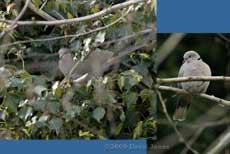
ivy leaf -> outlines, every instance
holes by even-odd
[[[157,102],[157,98],[155,92],[153,90],[145,89],[141,91],[140,94],[141,98],[143,102],[148,102],[150,104],[150,108],[149,106],[148,111],[150,111],[150,113],[154,113],[152,112],[155,111],[157,107],[156,108],[157,103],[155,102]]]
[[[131,69],[131,70],[123,72],[122,74],[125,78],[125,88],[128,90],[132,88],[132,87],[136,85],[142,80],[142,76],[138,74],[135,70]]]
[[[6,120],[7,115],[7,111],[5,110],[1,111],[0,112],[0,119],[4,121]]]
[[[60,102],[58,101],[48,101],[47,106],[48,111],[51,113],[55,114],[59,112],[60,110]]]
[[[24,121],[25,121],[30,117],[32,116],[33,112],[33,111],[32,107],[26,107],[26,106],[22,108],[21,109],[18,114],[19,118],[20,118]]]
[[[44,100],[38,100],[36,101],[35,101],[33,105],[35,110],[40,111],[45,111],[45,109],[47,102]]]
[[[104,116],[105,114],[105,109],[101,107],[97,107],[93,112],[93,118],[97,120],[99,123],[100,121]]]
[[[117,103],[117,101],[111,93],[107,93],[107,99],[105,99],[109,102],[113,103]]]
[[[152,10],[155,8],[156,4],[156,0],[151,0],[151,5],[150,3],[151,7],[151,11]]]
[[[63,120],[59,118],[52,118],[49,122],[49,127],[51,130],[55,130],[58,131],[62,128],[63,124]]]
[[[20,79],[13,76],[13,78],[12,76],[9,80],[10,82],[10,86],[13,87],[18,87],[20,90],[23,86],[23,83],[21,79],[20,81]]]
[[[6,96],[6,98],[4,99],[4,103],[8,109],[10,111],[8,112],[12,112],[16,113],[17,111],[17,110],[19,103],[19,99],[15,96],[10,95]]]
[[[82,137],[87,138],[94,137],[94,133],[93,135],[90,131],[84,131],[80,130],[79,132],[79,136]]]
[[[34,88],[34,92],[39,96],[41,97],[45,97],[48,95],[48,91],[47,88],[41,85],[39,85]]]
[[[39,7],[42,3],[42,1],[40,0],[33,0],[33,3],[38,9]]]
[[[142,97],[143,102],[147,101],[151,101],[153,99],[154,95],[155,94],[153,90],[145,89],[143,89],[140,93],[141,99]]]
[[[120,116],[120,120],[124,122],[125,120],[125,114],[122,110],[122,112]]]
[[[139,138],[142,134],[143,128],[142,130],[143,126],[143,122],[141,121],[139,121],[136,126],[134,130],[133,137],[133,139]]]
[[[29,73],[24,71],[25,72],[20,73],[20,78],[23,80],[27,80],[32,78],[32,77]]]
[[[148,119],[144,121],[143,126],[144,130],[143,134],[146,136],[151,136],[149,135],[153,136],[153,135],[157,130],[157,121],[151,117],[152,118],[148,118]]]
[[[118,81],[118,85],[120,90],[122,90],[124,88],[125,84],[125,77],[123,76],[119,76]]]
[[[82,108],[78,106],[74,105],[68,110],[67,109],[66,118],[67,121],[74,119],[76,116],[77,114],[79,116],[82,110]]]
[[[97,43],[103,43],[105,39],[105,34],[107,33],[103,32],[100,31],[96,36],[95,41]]]
[[[147,67],[148,66],[144,64],[140,64],[135,66],[134,67],[134,68],[137,72],[143,76],[142,81],[143,83],[144,81],[144,84],[150,87],[152,86],[153,82],[153,80],[151,76]]]
[[[70,19],[75,17],[69,12],[67,12],[67,18]]]
[[[89,47],[92,40],[92,38],[88,38],[84,39],[84,49],[87,51],[91,50],[90,49],[90,47]]]
[[[115,129],[115,130],[114,134],[117,135],[119,135],[123,127],[123,123],[122,123],[118,124],[118,125]]]
[[[63,89],[62,89],[60,85],[59,87],[59,82],[58,81],[54,83],[52,87],[52,91],[53,95],[57,97],[58,98],[60,98],[61,97],[63,93]]]
[[[47,126],[47,122],[49,118],[49,116],[47,115],[42,115],[36,123],[36,127],[38,128],[45,127]]]
[[[124,97],[124,101],[127,106],[127,107],[130,111],[132,105],[135,105],[138,98],[138,94],[135,92],[131,92],[127,93]]]

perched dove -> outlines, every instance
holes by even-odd
[[[82,82],[84,83],[91,79],[93,76],[97,76],[102,75],[108,70],[110,66],[106,66],[106,62],[111,58],[113,57],[113,52],[108,51],[104,51],[96,50],[94,51],[92,51],[88,56],[88,57],[78,64],[77,68],[74,70],[70,77],[71,79],[76,80],[81,80],[81,84]],[[69,74],[69,73],[74,66],[77,62],[73,60],[73,57],[71,53],[70,49],[66,48],[61,48],[59,51],[59,68],[60,70],[64,75],[66,78]]]
[[[206,63],[201,60],[200,56],[197,52],[193,51],[188,51],[184,54],[183,59],[184,57],[184,62],[179,71],[178,77],[198,76],[211,76],[211,71],[209,67]],[[178,98],[176,110],[174,114],[173,119],[178,121],[182,121],[186,119],[186,112],[188,108],[190,105],[192,97],[193,96],[189,95],[187,96],[182,96],[179,98]],[[191,82],[182,82],[178,84],[178,87],[183,89],[189,92],[194,93],[204,93],[206,92],[209,85],[209,81],[193,81]]]

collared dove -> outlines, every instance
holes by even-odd
[[[206,63],[201,60],[200,56],[197,52],[193,51],[188,51],[184,54],[183,59],[184,57],[184,62],[179,71],[178,77],[198,76],[211,76],[211,71],[209,67]],[[178,98],[176,110],[174,114],[173,119],[179,121],[184,121],[186,118],[186,112],[188,108],[190,105],[192,97],[193,96],[189,95],[187,96],[181,96],[181,98]],[[189,92],[194,93],[204,93],[206,92],[209,85],[209,81],[194,81],[192,82],[182,82],[178,84],[178,87],[183,89]]]
[[[80,83],[84,83],[91,79],[94,76],[98,76],[102,75],[108,70],[110,66],[106,66],[108,60],[113,57],[113,52],[108,51],[104,51],[97,50],[93,51],[88,55],[88,57],[78,64],[77,68],[75,69],[69,78],[70,78],[73,80],[79,80],[80,78]],[[59,51],[59,67],[60,71],[64,74],[65,77],[68,77],[69,74],[72,69],[77,62],[73,60],[73,57],[71,53],[70,49],[66,48],[61,48]]]

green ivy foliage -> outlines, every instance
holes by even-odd
[[[143,138],[150,139],[154,139],[157,127],[155,112],[156,110],[156,97],[153,88],[153,75],[154,70],[153,55],[153,47],[151,42],[149,44],[150,48],[140,49],[124,57],[121,62],[119,69],[115,72],[111,72],[102,77],[93,78],[88,84],[75,88],[71,83],[67,83],[64,87],[60,82],[63,78],[54,67],[57,67],[57,54],[58,49],[65,46],[70,47],[75,49],[76,57],[82,56],[90,50],[97,48],[101,50],[110,50],[117,54],[129,47],[144,43],[147,36],[141,35],[132,40],[126,40],[104,45],[102,44],[112,40],[128,36],[134,33],[153,26],[155,21],[153,14],[154,8],[142,4],[134,6],[133,11],[116,24],[104,30],[74,38],[65,38],[47,41],[34,41],[13,45],[4,52],[5,62],[13,71],[8,78],[4,78],[4,83],[0,81],[1,85],[0,92],[0,127],[2,131],[1,138],[10,139],[103,139],[107,138],[116,139],[138,139]],[[9,34],[10,38],[8,43],[20,41],[44,39],[49,38],[66,35],[82,33],[108,24],[118,19],[125,10],[125,8],[106,15],[98,19],[72,24],[57,26],[20,26]],[[99,1],[95,0],[83,1],[70,1],[51,0],[47,1],[37,0],[32,0],[33,5],[37,8],[41,8],[47,13],[57,19],[69,19],[84,16],[98,12],[115,4],[121,3],[123,1]],[[12,1],[5,1],[1,6],[2,10],[0,13],[1,19],[12,19],[15,17],[13,12],[19,12],[15,7],[9,7],[16,3]],[[21,20],[44,20],[41,16],[28,9]],[[0,22],[2,30],[6,27]],[[3,45],[6,37],[1,40]],[[151,37],[149,41],[153,41]]]

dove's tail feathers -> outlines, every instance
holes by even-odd
[[[181,107],[183,106],[179,106],[176,110],[173,117],[173,120],[178,121],[184,121],[186,119],[187,107],[188,106]]]
[[[178,98],[176,109],[173,116],[173,120],[179,121],[183,121],[185,120],[187,115],[187,111],[190,105],[191,97],[186,97],[186,96],[184,97]]]

